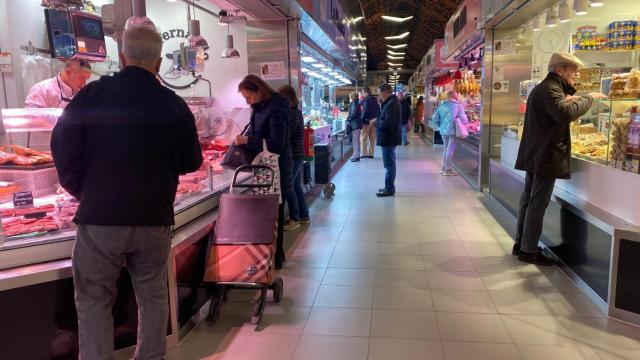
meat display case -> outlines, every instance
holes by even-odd
[[[61,259],[69,258],[77,229],[72,220],[79,203],[59,186],[57,172],[49,152],[51,132],[61,114],[62,109],[2,109],[2,126],[0,130],[0,209],[2,228],[0,239],[0,269],[4,269]],[[208,104],[197,99],[186,99],[194,113],[206,163],[199,171],[180,177],[174,208],[175,214],[174,231],[182,227],[217,207],[219,194],[228,190],[233,171],[224,170],[219,164],[227,146],[215,141],[215,133],[220,127],[211,120],[206,109]]]

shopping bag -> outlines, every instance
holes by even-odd
[[[272,184],[272,187],[257,188],[253,191],[260,194],[280,194],[280,174],[278,162],[279,155],[268,151],[266,143],[266,140],[263,140],[263,151],[256,155],[255,159],[253,161],[253,165],[265,165],[270,167],[273,169],[273,173],[264,169],[254,169],[253,176],[253,184]],[[271,178],[273,175],[273,183]]]
[[[462,106],[458,107],[458,114],[456,114],[455,119],[455,134],[457,138],[462,139],[466,139],[468,136],[468,132],[465,126],[461,121],[460,119],[459,112],[461,107]]]

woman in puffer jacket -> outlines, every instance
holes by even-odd
[[[295,89],[288,85],[284,85],[277,90],[280,94],[289,100],[290,110],[290,119],[289,123],[290,141],[292,149],[293,163],[293,191],[284,195],[288,206],[290,219],[284,226],[284,231],[290,231],[299,228],[301,224],[310,224],[309,210],[306,201],[304,191],[302,187],[302,167],[304,163],[305,156],[304,143],[304,122],[303,115],[299,107],[299,101]]]
[[[361,118],[361,109],[358,95],[355,91],[350,94],[351,103],[349,106],[348,122],[352,130],[353,142],[352,140],[353,148],[353,156],[350,162],[356,162],[360,161],[360,139],[361,131],[363,127],[363,122]]]
[[[244,145],[255,153],[261,152],[263,148],[263,140],[265,140],[269,151],[279,155],[278,163],[280,174],[281,192],[284,198],[285,194],[293,191],[293,166],[292,153],[289,135],[289,124],[290,108],[289,101],[274,90],[260,78],[254,75],[248,75],[238,84],[238,89],[252,109],[249,128],[246,136],[239,135],[234,142],[238,145]],[[279,207],[277,242],[275,261],[276,269],[281,268],[285,258],[283,246],[284,208],[283,203]]]
[[[450,90],[447,94],[447,100],[443,101],[438,107],[433,117],[434,128],[439,129],[441,135],[444,143],[443,162],[442,170],[441,174],[445,176],[456,176],[457,174],[451,170],[451,162],[456,149],[457,142],[456,133],[456,118],[458,118],[462,124],[467,124],[468,120],[463,107],[458,100],[458,93]]]

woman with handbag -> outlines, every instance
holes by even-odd
[[[360,161],[360,137],[361,131],[363,127],[363,122],[361,118],[361,109],[358,95],[355,91],[350,94],[351,103],[349,106],[348,124],[349,124],[352,130],[353,142],[352,140],[353,148],[353,156],[350,162],[356,162]]]
[[[249,127],[245,135],[238,135],[235,141],[235,145],[244,147],[248,150],[257,154],[263,150],[263,141],[266,142],[268,151],[279,155],[278,162],[280,177],[281,193],[284,199],[289,192],[293,192],[293,164],[292,153],[289,135],[289,124],[290,108],[289,101],[274,90],[259,77],[254,75],[248,75],[238,84],[238,89],[252,109]],[[276,269],[281,268],[285,260],[283,245],[284,217],[284,207],[281,203],[279,207],[277,242],[275,259]]]
[[[438,107],[434,115],[433,120],[434,126],[439,129],[444,144],[443,159],[443,164],[441,174],[445,176],[456,176],[457,174],[451,170],[451,162],[456,149],[458,138],[466,138],[466,129],[464,126],[468,121],[463,105],[458,101],[458,93],[450,90],[447,94],[447,100],[443,101]]]

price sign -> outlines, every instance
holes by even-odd
[[[34,203],[33,196],[32,192],[28,191],[24,191],[26,192],[19,192],[13,193],[13,200],[14,208],[22,208],[33,207]]]

